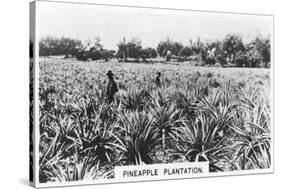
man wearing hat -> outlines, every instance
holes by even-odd
[[[110,69],[107,74],[105,75],[107,75],[109,80],[106,93],[107,99],[107,100],[110,104],[114,99],[114,96],[117,91],[118,93],[118,88],[116,83],[113,77],[114,75]]]
[[[157,72],[157,76],[155,82],[157,87],[161,87],[161,83],[160,79],[161,75],[161,72]]]

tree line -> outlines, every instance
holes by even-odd
[[[175,61],[179,62],[190,61],[198,62],[202,65],[216,65],[225,66],[248,67],[270,67],[271,51],[270,38],[258,35],[251,41],[247,43],[243,42],[241,35],[229,34],[223,40],[219,40],[208,42],[202,42],[199,37],[196,41],[191,40],[186,44],[168,39],[159,42],[156,48],[148,47],[143,49],[141,40],[134,38],[128,41],[127,41],[125,37],[117,44],[118,49],[117,51],[104,48],[99,37],[95,38],[94,42],[89,40],[83,43],[81,40],[65,37],[57,38],[49,36],[41,39],[39,43],[39,56],[64,55],[65,59],[72,57],[82,61],[87,61],[88,59],[109,61],[111,59],[116,58],[120,61],[127,62],[147,62],[148,60],[153,62],[153,59],[160,57],[165,58],[166,61]]]

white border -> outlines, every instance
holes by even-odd
[[[35,61],[34,59],[35,65],[35,70],[34,68],[35,74],[35,80],[34,78],[35,85],[34,92],[35,92],[34,96],[35,108],[34,107],[35,112],[34,117],[35,115],[35,125],[34,129],[35,135],[35,151],[34,149],[35,157],[35,180],[34,184],[37,189],[40,185],[39,178],[39,146],[40,138],[39,119],[39,74],[40,76],[39,71],[40,71],[39,66],[39,41],[40,39],[38,38],[37,19],[37,7],[38,1],[35,1],[35,39],[34,48],[35,50],[34,55]]]
[[[157,179],[153,178],[147,179],[141,179],[137,181],[131,181],[135,183],[140,182],[156,181],[171,180],[180,180],[184,179],[203,178],[217,177],[232,176],[250,175],[255,174],[271,174],[273,173],[273,169],[272,167],[269,169],[263,169],[251,170],[239,171],[221,172],[217,172],[206,174],[206,176],[201,176],[193,175],[190,177],[175,179]],[[99,179],[101,180],[85,181],[78,181],[66,182],[46,183],[40,183],[35,187],[43,188],[48,187],[52,187],[71,186],[92,185],[109,184],[126,183],[130,183],[132,182],[120,181],[113,179]]]
[[[196,10],[180,9],[164,8],[152,7],[130,6],[122,5],[102,4],[83,2],[75,2],[57,1],[39,0],[35,0],[35,24],[36,25],[37,21],[36,16],[37,3],[43,2],[56,3],[86,4],[90,6],[100,6],[123,7],[127,7],[147,9],[154,9],[166,11],[172,11],[174,10],[179,11],[190,12],[190,11],[214,13],[240,14],[242,15],[265,16],[271,16],[273,21],[272,23],[271,42],[271,56],[272,60],[270,69],[271,77],[271,109],[272,107],[271,116],[271,129],[272,127],[271,136],[271,159],[271,168],[267,169],[263,169],[247,170],[240,171],[218,172],[210,173],[205,176],[201,176],[193,175],[189,177],[177,179],[141,179],[138,181],[131,181],[134,182],[157,181],[170,180],[178,180],[194,178],[204,178],[215,177],[234,176],[246,175],[261,174],[270,174],[274,173],[274,165],[275,161],[274,156],[274,122],[274,93],[274,66],[275,62],[274,57],[274,15],[270,14],[256,14],[242,13],[232,12],[212,11]],[[61,186],[69,186],[92,185],[102,184],[125,183],[129,183],[124,181],[119,181],[115,179],[104,179],[89,181],[62,182],[44,183],[39,183],[39,141],[40,139],[39,122],[39,70],[39,39],[37,34],[38,30],[35,26],[35,40],[34,47],[35,51],[34,55],[35,71],[35,80],[34,78],[35,86],[34,90],[35,92],[34,96],[35,108],[35,124],[34,128],[35,136],[35,148],[34,152],[35,168],[35,177],[34,184],[36,188],[54,187]]]

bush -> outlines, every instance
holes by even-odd
[[[218,63],[223,66],[227,64],[227,62],[226,60],[222,55],[218,55],[216,58]]]
[[[188,57],[192,55],[192,53],[191,48],[186,46],[187,47],[184,47],[180,50],[179,55],[180,56],[184,57]]]
[[[110,59],[114,57],[115,51],[113,50],[101,49],[100,54],[101,52],[101,58],[105,60],[106,62]]]
[[[144,61],[148,58],[156,58],[157,57],[157,53],[155,49],[149,47],[149,48],[142,49],[141,52],[141,57]]]
[[[95,61],[96,60],[98,60],[102,58],[102,57],[101,53],[97,50],[94,50],[90,52],[90,58]]]
[[[244,55],[242,55],[238,56],[236,59],[235,57],[234,63],[236,66],[237,67],[249,67],[250,65],[248,59],[248,57]]]
[[[214,65],[216,61],[215,62],[215,58],[211,57],[208,56],[205,61],[205,64],[212,65]]]
[[[78,51],[75,56],[76,59],[82,61],[87,61],[89,57],[87,52],[86,51],[81,49],[81,50]]]

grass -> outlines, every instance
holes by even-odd
[[[271,129],[270,69],[196,67],[182,64],[177,65],[167,64],[104,63],[82,62],[69,59],[61,59],[41,58],[40,63],[40,139],[40,182],[67,181],[106,178],[114,178],[114,166],[162,163],[171,163],[181,161],[210,161],[210,172],[269,168],[271,164]],[[112,69],[119,87],[115,102],[109,105],[105,100],[105,93],[107,81],[106,72]],[[162,83],[161,88],[156,87],[155,82],[156,72],[162,72]]]

